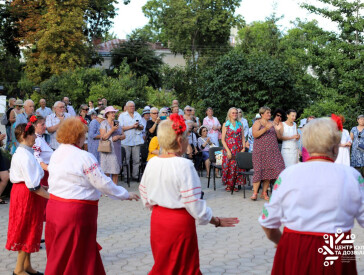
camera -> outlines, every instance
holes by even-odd
[[[114,120],[114,126],[118,126],[119,125],[119,121],[118,120]]]

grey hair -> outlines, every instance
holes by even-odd
[[[168,112],[167,108],[163,108],[165,107],[161,108],[159,112],[159,116],[161,116],[162,112],[167,112],[168,114]]]
[[[56,101],[53,106],[54,108],[58,106],[59,103],[66,104],[62,101]]]
[[[150,112],[155,111],[159,112],[157,111],[159,111],[158,108],[154,107],[153,106],[150,110]]]
[[[81,105],[78,112],[80,113],[78,114],[80,114],[83,108],[86,107],[88,108],[87,104],[81,104]]]
[[[125,106],[129,106],[130,103],[133,103],[134,105],[136,104],[132,101],[128,101]]]
[[[24,102],[24,106],[26,106],[30,103],[34,103],[33,104],[35,103],[30,99],[28,99]]]

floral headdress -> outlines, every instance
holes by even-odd
[[[173,122],[172,127],[174,130],[177,136],[180,135],[182,135],[186,129],[186,124],[182,115],[175,114],[171,114],[169,118]]]
[[[333,119],[334,121],[337,125],[339,131],[343,131],[343,126],[342,119],[338,116],[334,114],[332,114],[331,117],[332,121]]]
[[[28,131],[30,126],[38,120],[38,117],[36,115],[32,115],[34,116],[31,116],[26,126],[25,131],[26,132]]]

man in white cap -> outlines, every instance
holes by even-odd
[[[126,103],[127,111],[121,114],[118,119],[124,133],[126,137],[125,139],[121,141],[122,145],[125,149],[126,153],[126,160],[128,164],[130,161],[130,157],[132,154],[132,180],[137,180],[139,175],[140,155],[140,147],[144,142],[142,134],[144,127],[141,123],[141,117],[139,113],[135,111],[135,104],[133,101],[129,101]],[[126,178],[126,171],[124,171],[124,178]]]

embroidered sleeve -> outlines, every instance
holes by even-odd
[[[181,200],[184,204],[186,209],[192,217],[193,217],[197,220],[198,224],[205,225],[203,224],[208,224],[212,217],[212,213],[211,209],[207,206],[206,201],[201,199],[201,192],[202,192],[200,180],[195,169],[194,168],[192,163],[190,163],[189,168],[184,174],[184,176],[181,180],[180,192]]]
[[[273,188],[273,192],[269,201],[269,203],[265,203],[264,208],[263,206],[262,212],[259,218],[259,221],[262,226],[268,228],[279,228],[281,225],[282,211],[280,202],[281,202],[280,198],[279,189],[281,185],[282,181],[281,175],[276,181]]]
[[[44,162],[42,158],[41,157],[41,151],[42,153],[41,147],[36,144],[34,144],[32,148],[33,148],[34,153],[34,157],[36,158],[39,163]]]

